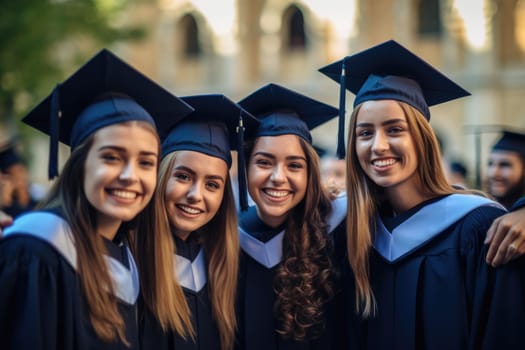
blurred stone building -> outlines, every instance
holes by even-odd
[[[473,96],[431,108],[432,122],[444,143],[446,157],[462,157],[473,174],[476,166],[483,168],[490,148],[500,125],[525,128],[525,0],[217,0],[152,0],[135,2],[122,19],[148,27],[148,38],[138,43],[118,45],[112,49],[146,74],[179,96],[197,93],[223,93],[236,101],[267,82],[279,83],[336,106],[339,92],[338,85],[317,71],[320,67],[353,53],[391,38],[396,40],[422,57],[471,92]],[[314,131],[315,142],[323,147],[335,150],[337,124],[334,120]],[[352,109],[353,94],[347,93],[347,117]]]

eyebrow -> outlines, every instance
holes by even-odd
[[[291,155],[293,156],[287,156],[286,159],[289,160],[302,160],[306,162],[307,160],[305,157],[296,155]],[[258,155],[274,159],[276,158],[273,154],[264,152],[257,152],[253,154],[256,155]]]
[[[187,172],[193,175],[194,177],[196,174],[196,172],[192,169],[184,165],[180,165],[175,167],[175,170],[182,170]],[[206,179],[217,180],[224,182],[226,182],[225,178],[223,176],[217,175],[206,175],[205,177]]]
[[[111,150],[116,151],[120,153],[127,153],[127,152],[126,148],[118,146],[112,145],[106,145],[98,148],[98,152],[107,150]],[[156,151],[143,151],[145,150],[138,152],[142,155],[151,156],[157,157],[158,155]]]

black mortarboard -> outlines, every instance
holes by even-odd
[[[504,130],[501,138],[496,142],[492,148],[492,150],[497,150],[510,151],[515,152],[519,154],[525,159],[525,134],[507,130]]]
[[[164,130],[181,118],[192,112],[193,108],[151,80],[106,49],[103,49],[66,80],[62,83],[57,85],[53,92],[29,113],[23,120],[27,124],[49,135],[50,141],[49,178],[58,175],[57,165],[58,141],[67,144],[73,149],[94,132],[103,127],[130,120],[141,120],[146,121],[156,126],[158,130]]]
[[[469,93],[419,57],[395,41],[389,40],[319,69],[321,73],[340,83],[341,87],[340,95],[342,102],[340,109],[344,108],[344,87],[356,95],[353,106],[369,100],[393,99],[407,103],[421,112],[427,120],[430,119],[429,107],[458,98],[470,95]],[[344,111],[340,111],[340,122],[344,123]]]
[[[294,134],[301,137],[312,145],[312,139],[310,130],[320,125],[337,116],[338,110],[331,106],[281,86],[274,84],[267,84],[243,99],[238,103],[244,108],[258,118],[261,122],[253,137],[266,136],[275,136],[289,134]]]
[[[222,159],[230,166],[232,162],[230,150],[237,150],[239,164],[244,163],[243,148],[244,132],[248,135],[256,130],[259,121],[248,112],[222,94],[207,94],[182,97],[182,99],[196,110],[182,120],[171,129],[162,144],[162,157],[177,150],[188,150],[202,153]],[[246,180],[244,166],[238,166],[238,175],[240,202],[241,210],[247,208],[247,199]]]

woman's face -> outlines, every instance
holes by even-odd
[[[219,209],[223,199],[229,169],[227,163],[222,159],[193,151],[180,151],[176,154],[174,164],[170,171],[165,194],[165,199],[167,214],[176,235],[182,239],[186,239],[190,233],[206,225],[216,214]]]
[[[407,186],[414,186],[414,182],[417,176],[418,159],[414,143],[405,114],[401,107],[396,101],[391,100],[365,101],[359,111],[356,122],[355,139],[356,152],[362,169],[374,183],[389,190],[401,190]]]
[[[308,165],[305,153],[302,148],[297,135],[282,135],[280,136],[265,136],[257,138],[248,165],[248,186],[250,195],[256,204],[259,216],[268,226],[275,227],[281,225],[286,219],[292,209],[302,201],[306,193],[308,178]]]
[[[88,153],[84,167],[84,191],[89,202],[98,212],[97,229],[104,235],[104,226],[113,231],[123,221],[129,221],[142,211],[152,197],[156,183],[159,142],[153,131],[137,123],[115,124],[102,128],[95,133],[93,143]]]

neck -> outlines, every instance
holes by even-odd
[[[109,240],[112,241],[115,237],[121,224],[122,224],[122,221],[118,220],[107,221],[99,219],[97,223],[97,232],[104,237]]]
[[[423,193],[419,188],[413,187],[401,189],[397,188],[386,189],[387,198],[395,213],[399,214],[409,210],[421,203],[434,197],[432,195]]]

